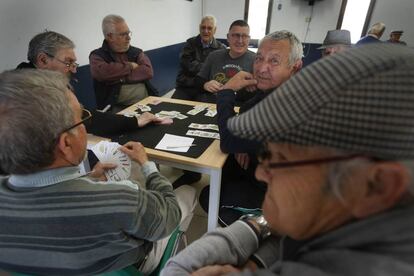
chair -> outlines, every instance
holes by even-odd
[[[184,232],[178,227],[171,235],[167,244],[160,262],[156,268],[149,276],[158,276],[168,260],[170,258],[176,254],[179,250],[183,248],[182,245],[187,246],[187,240]],[[110,272],[99,274],[99,276],[144,276],[135,266],[130,266],[121,270]],[[18,276],[24,276],[22,275],[15,275]]]

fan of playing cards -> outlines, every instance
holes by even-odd
[[[106,170],[105,173],[107,180],[116,181],[124,180],[129,178],[131,173],[131,162],[130,158],[126,154],[119,150],[120,146],[118,143],[105,141],[101,141],[91,148],[93,152],[99,160],[100,162],[105,163],[112,163],[117,165],[117,167],[113,169]]]

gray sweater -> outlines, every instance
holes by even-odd
[[[309,276],[340,275],[364,276],[399,275],[414,275],[414,207],[400,207],[371,217],[364,220],[352,222],[324,235],[302,243],[287,259],[284,255],[288,250],[284,250],[285,239],[271,239],[269,243],[264,243],[260,249],[257,239],[244,222],[238,221],[226,228],[216,230],[207,234],[202,238],[192,244],[179,254],[168,262],[162,273],[162,276],[176,275],[186,275],[202,267],[213,264],[230,264],[236,266],[241,266],[257,251],[256,257],[264,261],[266,267],[253,272],[245,270],[236,275],[284,275],[288,276],[305,275]]]
[[[13,175],[9,178],[0,178],[0,269],[40,275],[90,275],[123,268],[132,264],[141,262],[152,247],[152,242],[160,239],[170,234],[180,222],[181,213],[170,182],[157,171],[154,163],[148,161],[142,168],[144,174],[147,178],[146,189],[141,189],[137,184],[130,181],[110,182],[96,182],[81,175],[77,166],[48,170],[29,175]]]

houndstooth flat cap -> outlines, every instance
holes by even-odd
[[[281,86],[249,111],[229,120],[228,125],[231,132],[237,136],[253,140],[310,145],[317,145],[346,150],[386,159],[414,159],[414,50],[397,45],[376,43],[349,50],[320,60],[308,66]]]

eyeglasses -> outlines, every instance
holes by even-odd
[[[258,156],[259,164],[265,167],[265,169],[280,169],[292,167],[304,166],[311,165],[328,163],[335,162],[350,160],[350,159],[366,157],[360,154],[354,154],[339,156],[333,156],[324,158],[314,159],[303,160],[284,162],[267,163],[269,164],[264,165],[264,161],[271,159],[271,154],[270,150],[264,147],[259,151]]]
[[[200,29],[203,30],[212,31],[213,29],[213,27],[211,26],[200,26]]]
[[[126,31],[128,32],[118,33],[112,33],[119,36],[123,38],[129,37],[132,36],[132,32],[130,31]]]
[[[250,35],[239,33],[232,33],[228,35],[233,39],[237,39],[238,40],[243,39],[241,40],[246,40],[250,38]]]
[[[61,134],[70,130],[82,124],[84,124],[92,118],[92,115],[90,111],[86,109],[82,109],[82,114],[81,121],[67,128],[66,128],[60,132]]]
[[[78,66],[79,68],[79,64],[75,62],[73,62],[63,61],[55,57],[55,56],[48,53],[45,54],[51,58],[55,59],[59,62],[63,64],[68,68],[75,68],[75,70]]]

